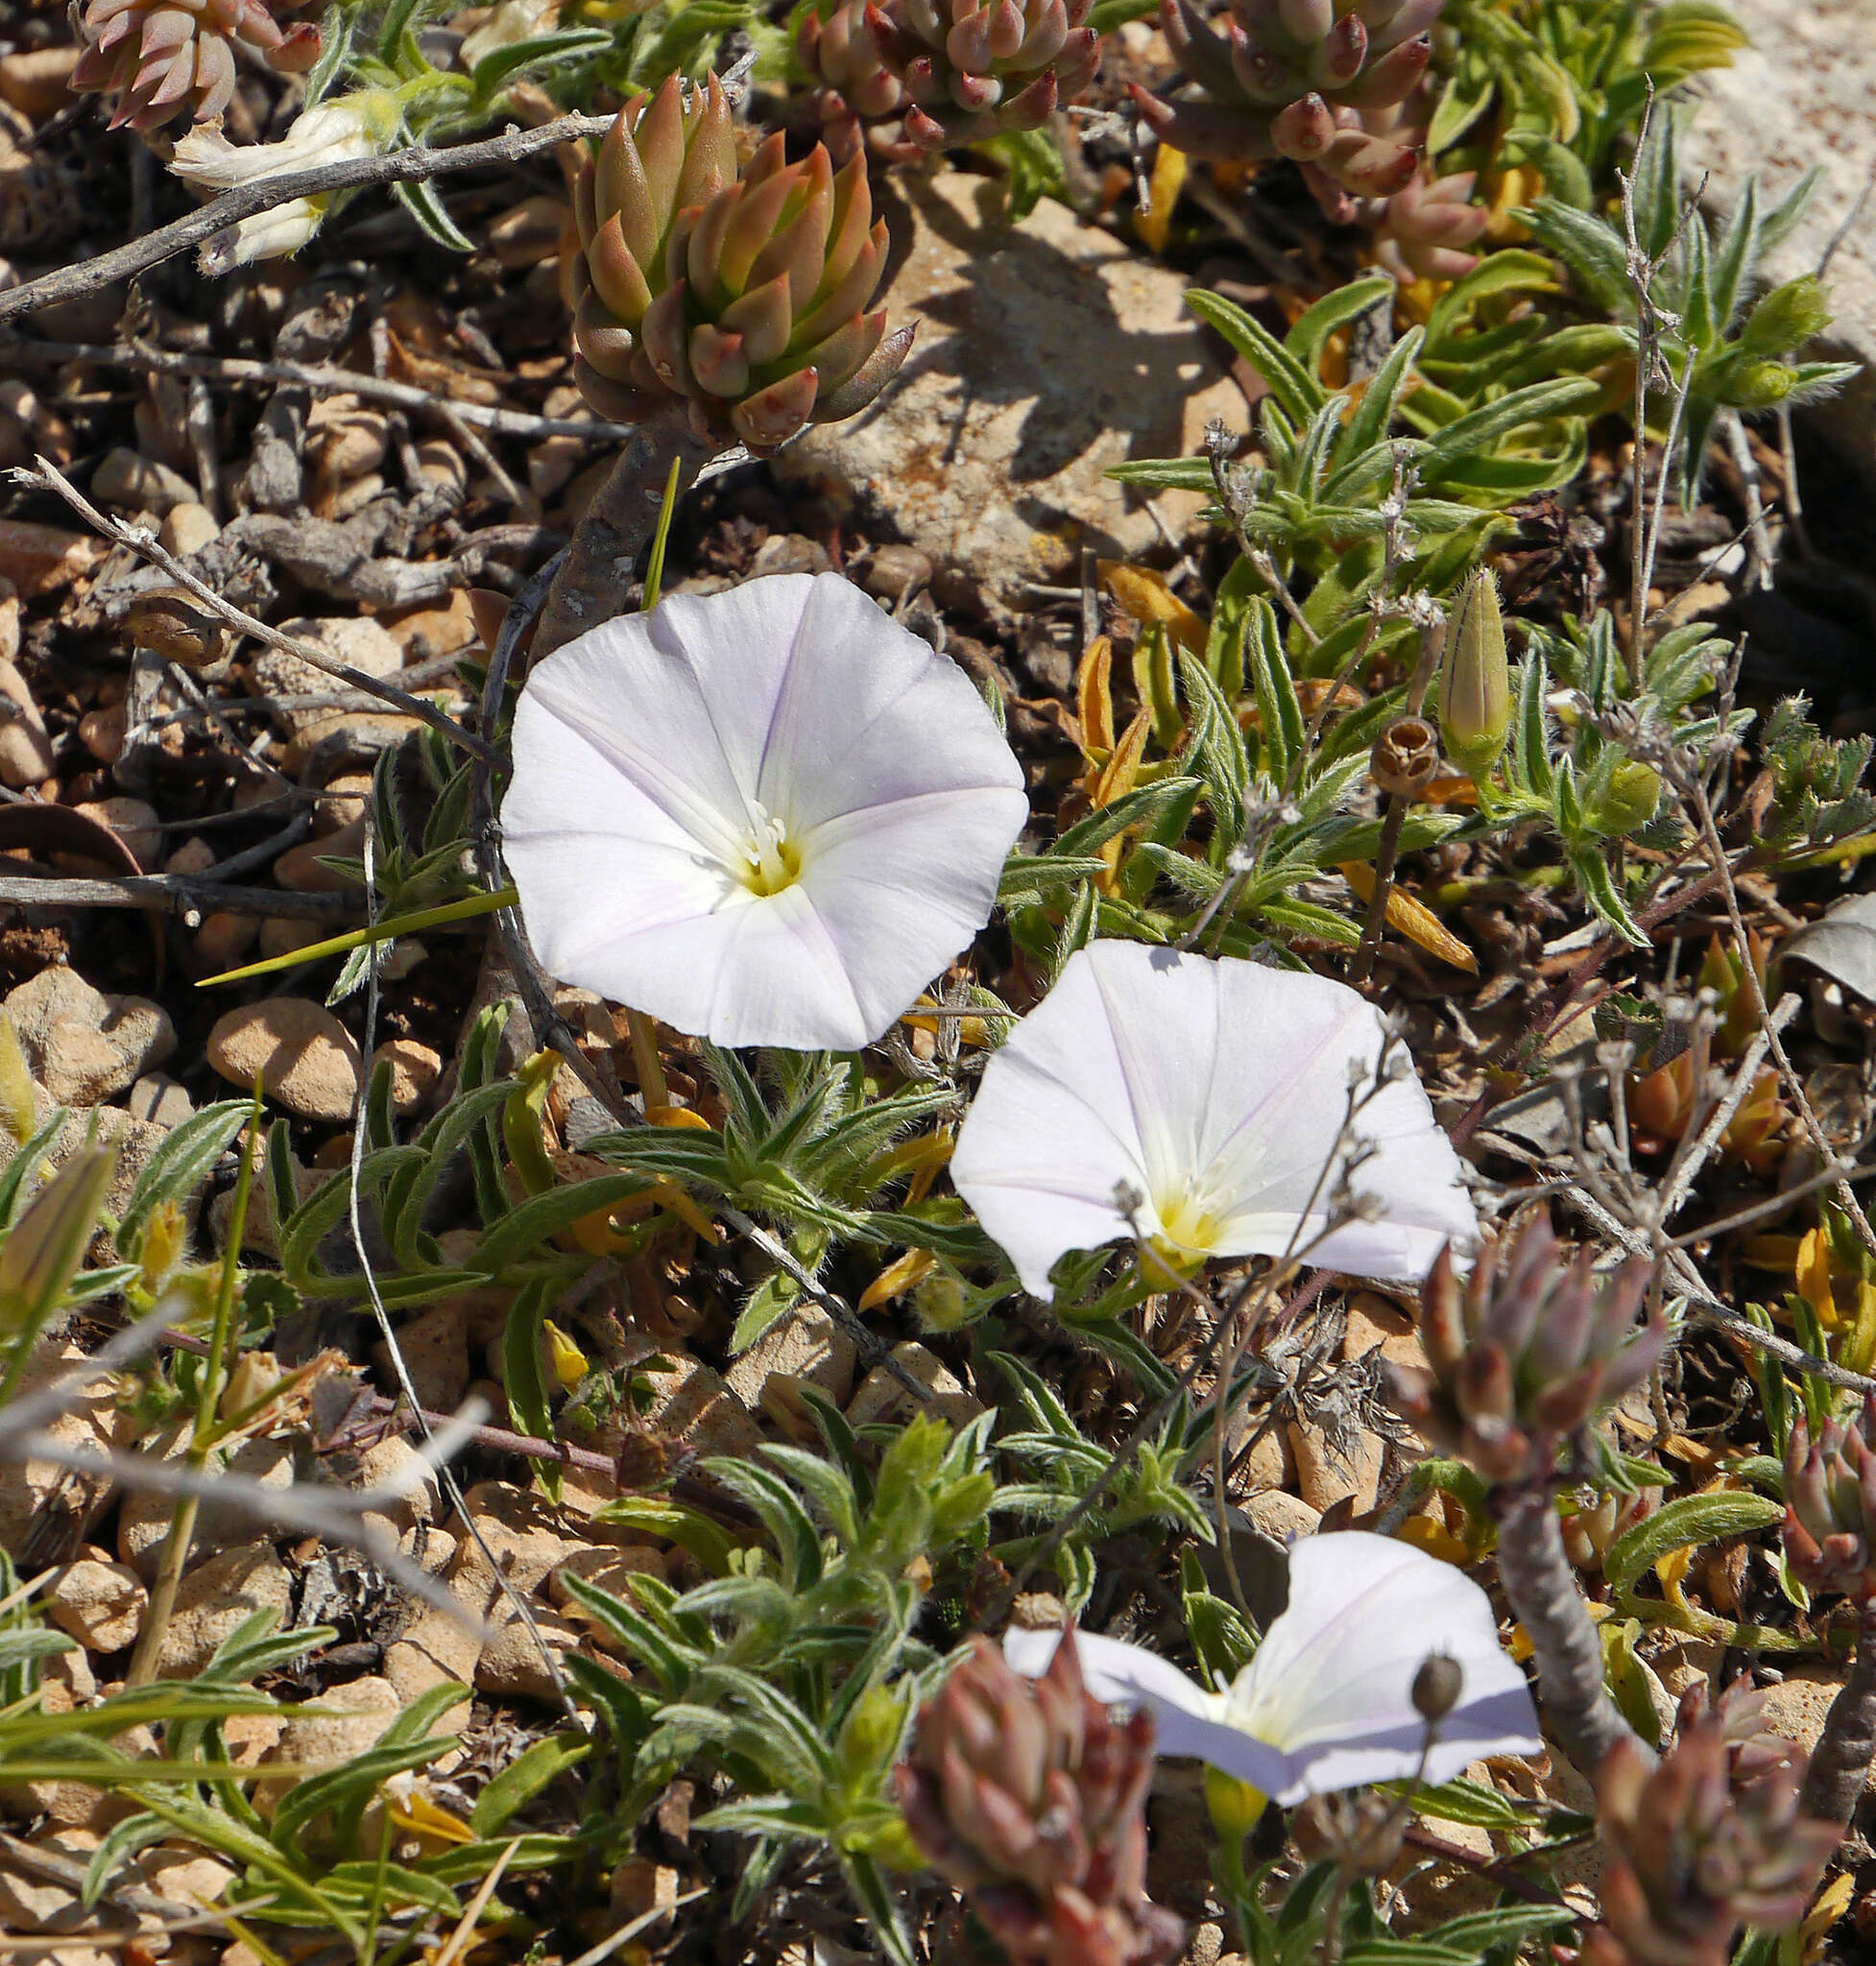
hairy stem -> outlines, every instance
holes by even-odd
[[[1498,1554],[1504,1593],[1535,1651],[1543,1716],[1552,1737],[1579,1772],[1592,1781],[1605,1755],[1618,1741],[1628,1740],[1651,1767],[1656,1760],[1618,1712],[1604,1686],[1602,1649],[1571,1569],[1549,1489],[1538,1486],[1498,1494],[1492,1506],[1499,1532]]]
[[[1829,1709],[1801,1790],[1801,1806],[1811,1816],[1847,1825],[1863,1792],[1876,1748],[1876,1596],[1862,1602],[1851,1673]]]
[[[692,435],[681,402],[638,424],[622,450],[608,480],[586,510],[548,593],[531,648],[537,659],[622,611],[635,562],[656,528],[662,494],[673,458],[678,462],[678,496],[691,485],[714,450]]]

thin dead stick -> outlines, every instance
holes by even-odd
[[[120,345],[42,342],[13,333],[0,332],[0,362],[36,367],[60,367],[78,361],[148,372],[183,374],[230,384],[290,384],[321,394],[349,394],[366,400],[430,415],[444,406],[431,391],[340,367],[196,355],[132,341]],[[493,435],[534,441],[556,437],[571,438],[598,446],[623,443],[634,427],[603,420],[559,418],[451,399],[445,407],[461,421]]]
[[[1773,1021],[1751,958],[1751,947],[1739,900],[1737,887],[1703,782],[1697,774],[1676,774],[1676,788],[1692,807],[1714,872],[1720,876],[1721,893],[1741,958],[1741,981],[1784,1086],[1792,1099],[1814,1150],[1826,1164],[1837,1157]],[[1876,1255],[1876,1233],[1847,1179],[1839,1183],[1834,1196],[1851,1221],[1866,1250]]]
[[[229,625],[277,650],[295,656],[312,667],[429,726],[453,745],[479,756],[491,755],[488,746],[426,699],[408,692],[333,658],[311,644],[301,642],[228,602],[143,528],[126,525],[100,513],[43,455],[36,455],[33,469],[16,470],[11,474],[17,482],[54,492],[103,536],[149,560]]]
[[[377,156],[348,159],[251,182],[227,191],[193,213],[94,258],[52,272],[0,295],[0,324],[60,301],[77,299],[131,277],[208,240],[242,220],[297,200],[377,184],[421,181],[445,174],[513,164],[574,139],[603,135],[615,119],[569,114],[532,131],[512,126],[499,136],[444,150],[418,146]]]
[[[341,894],[305,893],[225,885],[200,877],[172,875],[130,876],[73,877],[0,875],[0,904],[47,907],[155,907],[184,918],[204,908],[217,912],[342,922],[353,920],[359,912],[356,897]]]

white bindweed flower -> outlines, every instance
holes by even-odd
[[[1348,987],[1317,976],[1118,941],[1097,941],[1073,955],[1047,998],[1019,1023],[990,1064],[955,1143],[952,1184],[1015,1264],[1025,1289],[1046,1298],[1056,1259],[1133,1235],[1116,1195],[1123,1186],[1144,1199],[1136,1216],[1142,1233],[1182,1268],[1211,1257],[1299,1255],[1313,1263],[1385,1280],[1421,1281],[1445,1242],[1475,1237],[1478,1216],[1459,1180],[1459,1162],[1411,1071],[1373,1089],[1384,1035],[1379,1012]],[[1330,1227],[1344,1176],[1359,1211]],[[1368,1087],[1351,1118],[1351,1079]]]
[[[1473,1761],[1495,1755],[1534,1755],[1542,1746],[1535,1710],[1523,1673],[1501,1647],[1490,1600],[1464,1573],[1408,1545],[1359,1531],[1303,1537],[1289,1546],[1289,1600],[1228,1691],[1211,1694],[1176,1666],[1141,1647],[1077,1631],[1076,1650],[1088,1692],[1103,1704],[1152,1711],[1158,1753],[1198,1758],[1286,1807],[1313,1794],[1411,1777],[1420,1769],[1429,1725],[1412,1701],[1413,1679],[1430,1656],[1443,1656],[1459,1668],[1457,1701],[1438,1723],[1424,1773],[1432,1784],[1454,1779]],[[1005,1653],[1015,1669],[1033,1677],[1046,1671],[1061,1634],[1012,1629],[1005,1637]]]
[[[401,124],[401,109],[393,91],[370,88],[304,110],[279,141],[257,145],[230,145],[217,127],[196,126],[175,142],[171,170],[192,185],[206,191],[224,191],[249,182],[380,154],[395,140]],[[314,237],[331,202],[328,195],[293,200],[246,219],[210,238],[201,253],[202,271],[220,275],[236,265],[291,254]]]
[[[501,812],[505,848],[535,950],[549,972],[722,1044],[851,1049],[878,1039],[987,921],[1006,855],[1028,813],[1021,767],[965,674],[838,575],[766,577],[712,596],[671,595],[651,613],[617,617],[554,651],[530,675],[514,721],[514,777]]]

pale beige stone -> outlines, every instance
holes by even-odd
[[[434,1049],[409,1038],[397,1038],[380,1044],[371,1057],[371,1069],[387,1063],[392,1070],[392,1102],[395,1113],[405,1116],[418,1111],[435,1091],[443,1075],[443,1059]]]
[[[1766,1689],[1762,1716],[1763,1729],[1801,1746],[1808,1755],[1816,1748],[1830,1706],[1843,1684],[1844,1671],[1824,1666],[1798,1666],[1788,1672],[1783,1682]]]
[[[110,1654],[132,1644],[138,1635],[148,1604],[148,1594],[141,1580],[128,1565],[84,1557],[62,1570],[47,1590],[44,1600],[49,1620],[92,1651]]]
[[[157,1657],[157,1676],[187,1678],[202,1670],[217,1649],[246,1618],[260,1610],[272,1610],[283,1623],[290,1611],[293,1594],[291,1578],[271,1542],[258,1541],[191,1561],[179,1585],[175,1607]]]
[[[875,1366],[864,1379],[847,1409],[847,1419],[856,1427],[883,1421],[907,1419],[916,1413],[926,1413],[945,1421],[954,1428],[961,1427],[985,1410],[982,1404],[926,1347],[915,1341],[904,1341],[892,1349],[891,1360],[932,1396],[923,1401],[907,1390],[884,1364]]]
[[[225,1080],[246,1091],[258,1075],[264,1092],[298,1116],[331,1122],[349,1118],[358,1090],[360,1064],[358,1048],[349,1032],[331,1012],[308,998],[276,997],[231,1010],[219,1019],[209,1033],[206,1050],[209,1064]]]
[[[1314,1427],[1291,1426],[1287,1431],[1297,1472],[1297,1482],[1303,1499],[1319,1512],[1324,1512],[1335,1503],[1352,1497],[1359,1512],[1373,1508],[1376,1502],[1386,1450],[1379,1435],[1354,1427],[1338,1447]]]
[[[756,1343],[731,1363],[725,1376],[730,1389],[752,1413],[765,1407],[764,1391],[773,1374],[806,1382],[843,1408],[853,1390],[855,1369],[855,1349],[853,1341],[820,1307],[803,1303],[771,1327]]]
[[[221,528],[209,511],[194,499],[178,502],[164,516],[159,531],[159,542],[170,552],[180,558],[185,558],[203,550],[219,537]]]
[[[564,1657],[579,1648],[584,1635],[579,1627],[545,1607],[530,1605],[536,1633],[511,1609],[508,1618],[496,1618],[491,1637],[479,1654],[473,1681],[478,1690],[496,1697],[528,1699],[558,1705],[561,1695],[541,1652],[544,1645],[564,1682]]]
[[[1124,461],[1201,453],[1206,421],[1216,415],[1239,432],[1249,425],[1243,396],[1224,373],[1185,303],[1186,278],[1047,198],[1015,227],[1003,218],[1001,185],[952,172],[899,178],[910,223],[894,228],[897,265],[890,299],[892,325],[917,324],[919,335],[904,370],[872,408],[840,426],[811,427],[777,457],[775,468],[790,484],[824,485],[870,501],[936,563],[962,567],[1006,604],[1024,605],[1029,583],[1059,578],[1082,542],[1125,558],[1158,546],[1160,535],[1140,498],[1104,475]],[[1161,495],[1159,508],[1176,533],[1204,502],[1192,494]]]
[[[1766,286],[1814,273],[1828,250],[1831,255],[1826,278],[1834,318],[1830,328],[1805,348],[1805,358],[1858,361],[1863,372],[1821,406],[1799,414],[1869,482],[1876,481],[1876,228],[1851,220],[1876,168],[1876,40],[1867,0],[1733,0],[1729,9],[1746,31],[1750,45],[1734,53],[1729,66],[1700,76],[1679,148],[1690,189],[1702,180],[1711,214],[1722,218],[1736,209],[1747,177],[1758,176],[1762,212],[1788,195],[1807,171],[1820,172],[1819,187],[1799,223],[1770,250],[1758,273]]]
[[[154,1583],[174,1512],[175,1497],[153,1490],[134,1489],[127,1494],[119,1512],[117,1546],[119,1559],[146,1583]],[[292,1444],[284,1439],[254,1438],[239,1442],[219,1469],[265,1492],[284,1494],[295,1478]],[[200,1498],[192,1548],[196,1555],[252,1540],[261,1528],[251,1506],[211,1494]],[[186,1451],[191,1428],[176,1424],[145,1445],[145,1451],[163,1460],[177,1460]]]
[[[36,785],[53,774],[56,764],[54,749],[42,716],[22,674],[11,659],[0,659],[0,784],[16,789]]]
[[[675,1361],[673,1371],[660,1372],[644,1368],[653,1402],[643,1416],[645,1427],[658,1435],[678,1440],[701,1455],[745,1456],[753,1453],[761,1436],[746,1408],[721,1375],[700,1361],[685,1356]]]
[[[9,993],[0,1006],[14,1030],[29,1067],[55,1103],[82,1107],[94,1106],[132,1086],[139,1076],[171,1056],[176,1048],[175,1031],[167,1013],[149,999],[100,993],[69,966],[52,964]]]

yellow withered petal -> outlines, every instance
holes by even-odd
[[[1390,887],[1385,907],[1385,924],[1431,954],[1470,973],[1479,973],[1478,956],[1463,941],[1452,934],[1432,912],[1397,885]],[[1364,862],[1342,863],[1338,870],[1363,904],[1371,900],[1374,893],[1374,870]]]

